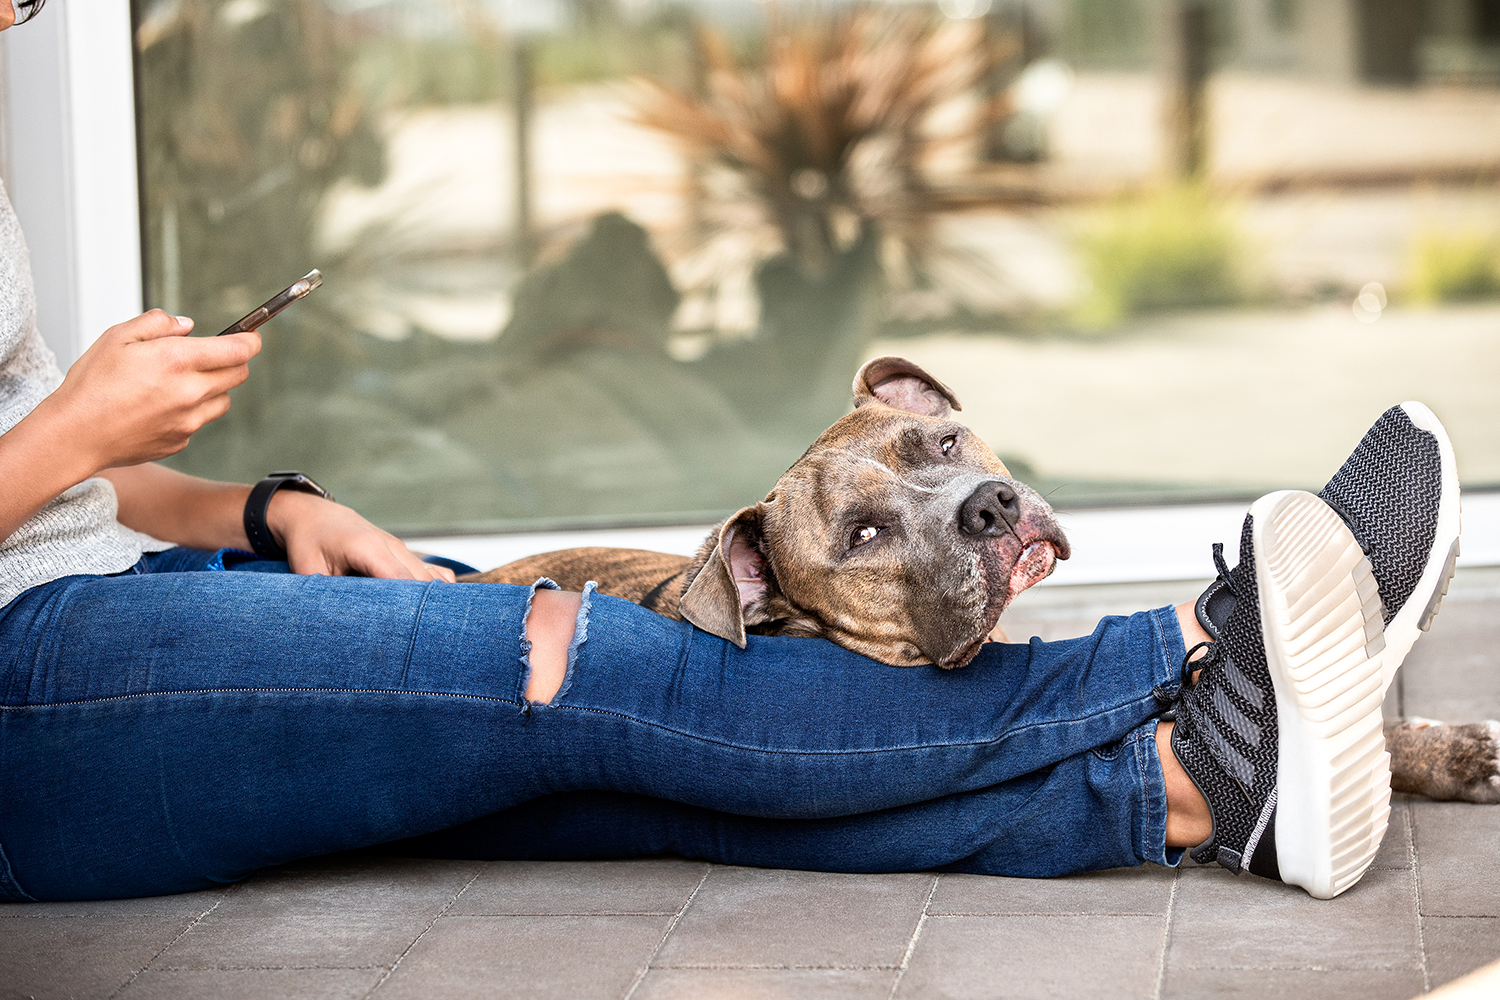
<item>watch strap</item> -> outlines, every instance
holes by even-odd
[[[254,553],[268,560],[285,561],[288,557],[284,548],[277,542],[268,526],[267,514],[270,501],[279,488],[310,493],[332,500],[332,495],[303,473],[292,471],[272,472],[256,484],[251,491],[244,507],[243,522],[245,533]]]

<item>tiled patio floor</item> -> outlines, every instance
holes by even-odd
[[[1107,998],[1296,996],[1396,1000],[1421,993],[1500,956],[1500,808],[1400,800],[1376,866],[1359,885],[1332,903],[1218,868],[1124,870],[1046,881],[921,874],[853,876],[722,867],[680,860],[585,863],[470,863],[346,856],[291,865],[217,891],[134,901],[0,906],[0,998],[423,998],[823,998]],[[1500,716],[1500,598],[1492,571],[1463,572],[1433,631],[1409,659],[1398,694],[1406,712],[1459,720]],[[1011,636],[1076,634],[1090,624],[1079,616],[1191,597],[1192,585],[1091,589],[1029,601],[1010,623]]]

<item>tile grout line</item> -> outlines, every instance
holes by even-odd
[[[933,875],[933,881],[901,961],[897,968],[887,1000],[893,1000],[911,960],[919,939],[929,915],[930,905],[940,882],[941,874]]]
[[[1407,844],[1409,863],[1412,872],[1411,880],[1419,959],[1423,982],[1423,993],[1431,991],[1430,971],[1426,947],[1421,900],[1420,874],[1415,843],[1415,833],[1416,819],[1410,798],[1403,803],[1407,820]]]
[[[1164,984],[1165,966],[1166,964],[1176,897],[1182,872],[1179,866],[1174,871],[1164,923],[1160,955],[1152,994],[1153,1000],[1160,1000]]]
[[[189,931],[221,905],[228,892],[220,894],[213,904],[200,913],[181,930],[165,945],[137,970],[119,987],[108,996],[112,1000],[126,989],[148,968]]]
[[[621,1000],[630,1000],[650,970],[656,958],[664,947],[666,942],[691,904],[713,870],[713,865],[708,865],[700,879],[681,906],[672,916],[660,939],[647,960],[639,970]]]
[[[473,874],[449,899],[438,912],[384,972],[383,974],[364,996],[364,1000],[368,1000],[394,973],[405,958],[466,891],[486,868],[482,864],[475,869]]]

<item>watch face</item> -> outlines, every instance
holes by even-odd
[[[286,487],[314,493],[326,499],[333,500],[333,495],[309,477],[300,472],[292,470],[271,472],[266,479],[286,479]]]

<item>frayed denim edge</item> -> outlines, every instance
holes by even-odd
[[[587,637],[587,629],[592,597],[597,589],[597,582],[588,580],[583,588],[581,603],[576,617],[574,635],[568,647],[564,679],[557,693],[549,704],[557,704],[568,692],[572,683],[579,649]]]
[[[524,696],[529,683],[531,668],[529,656],[533,643],[526,637],[530,614],[535,594],[538,589],[561,590],[560,586],[548,577],[540,577],[530,588],[522,616],[519,639],[520,639],[519,660],[522,667],[516,697],[523,715],[530,714],[531,704]]]

